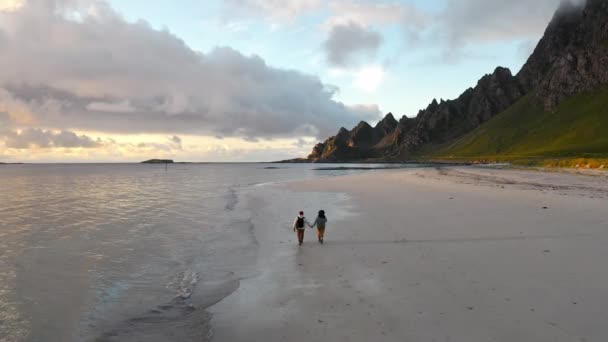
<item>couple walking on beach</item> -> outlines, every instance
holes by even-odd
[[[302,245],[304,238],[305,225],[307,225],[311,228],[317,227],[318,237],[319,243],[323,244],[324,235],[326,223],[328,222],[324,210],[319,210],[318,215],[313,224],[310,224],[304,215],[304,211],[300,211],[298,216],[295,219],[293,225],[293,229],[297,234],[299,245]]]

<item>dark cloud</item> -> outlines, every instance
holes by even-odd
[[[176,136],[173,136],[169,138],[169,142],[173,145],[174,148],[182,150],[182,141],[180,137]]]
[[[381,45],[383,40],[382,36],[376,32],[366,28],[359,24],[350,21],[350,23],[333,26],[330,30],[328,37],[323,45],[328,63],[335,66],[347,66],[362,57],[373,56],[377,51]]]
[[[293,146],[300,149],[312,147],[313,145],[317,143],[317,141],[313,140],[307,140],[302,138],[298,138],[296,142],[293,143]]]
[[[85,135],[77,135],[76,133],[69,131],[52,132],[52,131],[34,128],[29,128],[19,132],[10,130],[0,132],[0,138],[4,138],[4,143],[7,148],[22,149],[26,149],[34,147],[43,148],[92,148],[101,146],[101,142],[93,139]]]
[[[184,42],[167,31],[154,30],[145,22],[128,23],[103,1],[85,0],[29,0],[19,10],[0,13],[0,71],[0,111],[8,112],[15,127],[42,127],[59,130],[90,130],[121,133],[181,133],[245,137],[250,139],[269,137],[286,137],[305,132],[321,136],[328,135],[342,125],[351,125],[362,119],[375,119],[379,114],[377,107],[362,107],[352,108],[334,100],[337,89],[322,83],[317,77],[294,71],[274,68],[257,56],[245,56],[230,48],[218,48],[206,54],[193,51]]]

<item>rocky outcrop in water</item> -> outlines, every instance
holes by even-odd
[[[151,159],[142,162],[140,163],[149,164],[167,164],[174,163],[174,161],[169,159]]]

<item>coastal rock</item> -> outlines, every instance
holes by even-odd
[[[144,161],[141,163],[148,164],[165,164],[174,163],[174,161],[169,159],[152,159]]]

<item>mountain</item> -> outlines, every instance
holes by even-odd
[[[363,121],[350,131],[342,127],[337,135],[314,147],[309,159],[315,161],[331,162],[357,160],[398,160],[426,143],[443,143],[459,137],[484,123],[494,116],[507,108],[524,95],[524,90],[517,80],[507,68],[497,68],[492,74],[484,76],[474,88],[467,89],[461,96],[454,100],[440,101],[435,100],[425,109],[420,111],[416,118],[403,117],[398,123],[391,112],[373,128]]]
[[[309,159],[314,160],[335,161],[355,159],[363,159],[376,157],[380,157],[383,149],[376,148],[383,140],[392,134],[400,124],[390,112],[374,127],[363,121],[360,123],[351,131],[341,128],[336,136],[330,138],[323,143],[318,144],[314,147]]]
[[[608,128],[604,86],[608,86],[608,0],[588,0],[584,6],[574,6],[567,0],[559,7],[534,51],[518,74],[514,76],[508,69],[499,67],[492,73],[481,78],[475,87],[468,89],[456,99],[434,101],[414,118],[402,117],[398,122],[390,113],[374,127],[362,122],[350,131],[342,127],[337,135],[315,146],[307,161],[316,162],[363,161],[397,161],[427,157],[438,158],[496,156],[524,149],[528,151],[550,151],[549,155],[571,155],[589,153],[608,153],[608,145],[604,143],[602,128]]]
[[[595,90],[600,86],[608,83],[608,2],[604,0],[588,0],[584,7],[572,5],[569,1],[565,1],[556,12],[543,37],[530,57],[518,75],[518,79],[528,92],[535,92],[535,97],[541,101],[545,110],[553,110],[565,98],[581,93]]]
[[[608,88],[602,88],[593,92],[587,92],[568,97],[557,105],[553,111],[544,110],[542,103],[530,95],[523,98],[510,108],[482,126],[445,147],[430,152],[425,156],[441,159],[509,160],[513,161],[531,159],[581,157],[604,158],[608,157]]]
[[[488,160],[511,160],[537,158],[564,158],[583,157],[604,158],[608,156],[608,0],[588,0],[585,7],[576,7],[566,3],[558,10],[537,47],[517,76],[527,95],[506,110],[484,125],[436,150],[428,149],[426,154],[439,158],[483,159]]]

